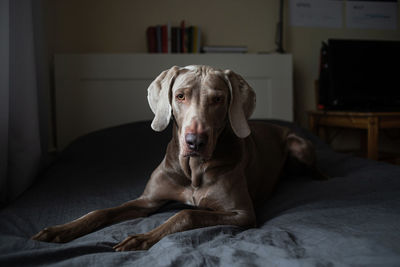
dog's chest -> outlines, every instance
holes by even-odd
[[[187,178],[191,180],[190,185],[185,185],[183,192],[184,200],[185,204],[186,204],[203,208],[209,208],[213,209],[213,206],[217,205],[218,201],[217,200],[220,194],[216,193],[219,188],[216,177],[213,173],[208,170],[210,166],[199,158],[186,158],[186,161],[181,161],[181,163],[185,163],[182,168]]]
[[[227,199],[227,195],[222,191],[217,189],[219,187],[209,186],[205,186],[203,185],[197,188],[189,186],[185,189],[185,204],[198,207],[200,208],[204,208],[212,210],[219,210],[224,208],[223,202]]]
[[[207,191],[200,187],[199,188],[189,187],[186,190],[186,199],[185,203],[192,206],[198,206],[198,207],[202,206],[202,205],[207,198]]]
[[[205,171],[205,167],[199,159],[195,158],[191,158],[188,163],[190,171],[190,175],[191,183],[189,187],[188,185],[185,189],[186,203],[193,206],[201,206],[206,201],[209,194],[209,186],[207,186],[207,176]]]
[[[193,183],[185,188],[185,203],[189,205],[213,210],[217,210],[223,208],[222,202],[230,197],[226,195],[226,190],[221,187],[219,183],[211,183],[211,184],[207,182],[207,175],[205,175],[199,179],[201,179],[201,183],[198,187],[194,187]]]

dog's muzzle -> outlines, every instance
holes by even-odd
[[[197,134],[189,133],[185,135],[185,141],[187,146],[191,151],[196,152],[201,152],[204,148],[206,145],[208,140],[208,136],[205,134]]]

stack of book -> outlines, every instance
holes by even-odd
[[[152,26],[148,27],[146,32],[147,38],[148,53],[200,53],[201,47],[201,31],[199,27],[195,26],[185,27],[185,23],[186,22],[182,21],[180,27],[171,27],[171,24]]]

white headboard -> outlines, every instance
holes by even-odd
[[[174,65],[183,66],[197,64],[209,65],[223,69],[230,69],[243,76],[256,92],[257,96],[257,106],[252,118],[273,118],[293,121],[292,62],[292,55],[270,54],[130,54],[60,54],[55,56],[55,83],[57,146],[62,149],[73,140],[80,136],[95,130],[136,121],[151,120],[153,115],[147,103],[147,87],[158,74]]]

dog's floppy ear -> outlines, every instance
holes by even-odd
[[[168,126],[171,116],[171,107],[169,97],[169,93],[176,77],[179,71],[179,67],[175,66],[167,70],[163,71],[150,85],[148,88],[148,101],[151,109],[155,115],[151,125],[152,129],[156,131],[162,131]]]
[[[225,70],[224,74],[228,84],[230,90],[231,96],[229,108],[229,118],[231,126],[234,132],[238,137],[243,138],[247,137],[251,133],[247,120],[252,114],[255,108],[256,102],[256,95],[252,88],[248,84],[241,76],[237,74],[230,70]]]

